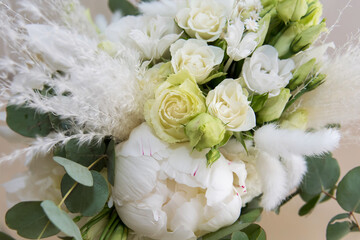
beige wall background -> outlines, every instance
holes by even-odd
[[[317,207],[311,215],[304,217],[300,217],[296,214],[304,202],[299,198],[295,198],[283,207],[279,215],[270,212],[264,213],[260,225],[266,230],[268,240],[320,240],[325,239],[326,226],[329,220],[337,214],[343,212],[333,199]],[[348,2],[347,0],[324,0],[324,15],[326,19],[329,27],[335,24],[333,29],[329,36],[329,40],[334,41],[338,47],[343,45],[349,38],[352,34],[357,33],[360,28],[360,0],[353,0],[348,8],[345,9],[340,19],[338,19],[339,14]],[[355,143],[342,142],[341,146],[334,154],[341,166],[342,176],[352,168],[360,165],[359,157],[360,155],[360,145]],[[0,167],[0,184],[12,178],[18,173],[25,170],[21,163],[14,163],[5,165]],[[100,13],[104,14],[110,19],[110,12],[107,8],[107,0],[81,0],[82,3],[92,11],[93,15]],[[14,232],[6,228],[4,222],[4,216],[7,210],[6,203],[6,196],[3,187],[0,185],[0,230],[4,231],[16,236]],[[0,138],[0,153],[9,153],[17,147],[13,144],[9,144],[5,140]],[[360,234],[349,234],[344,240],[356,240],[360,239]],[[359,221],[360,215],[356,215]],[[21,239],[17,236],[16,239]]]

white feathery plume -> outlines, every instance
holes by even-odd
[[[342,136],[346,141],[359,142],[359,138],[357,136],[360,132],[360,110],[359,106],[360,98],[360,34],[356,34],[345,46],[337,49],[323,64],[321,71],[327,75],[325,83],[313,91],[302,96],[297,107],[305,108],[308,112],[309,122],[309,127],[316,128],[322,127],[327,124],[338,123],[345,127],[352,127],[352,132],[342,132]]]
[[[278,206],[281,202],[288,194],[287,177],[288,175],[279,159],[270,155],[265,152],[259,152],[258,158],[256,166],[260,177],[262,181],[263,193],[261,204],[264,208],[264,209],[269,211],[273,209]]]
[[[114,45],[115,53],[110,54],[97,47],[101,41],[90,21],[86,17],[86,13],[77,0],[66,1],[54,0],[45,2],[40,0],[30,1],[21,1],[21,10],[17,11],[11,9],[9,3],[4,2],[0,3],[0,35],[11,51],[11,55],[0,60],[0,67],[2,71],[0,85],[0,96],[1,108],[8,103],[19,106],[25,104],[40,113],[52,113],[62,119],[69,120],[72,125],[70,130],[73,135],[69,138],[66,131],[51,135],[44,138],[38,138],[29,148],[21,150],[8,157],[0,160],[8,160],[16,155],[25,154],[36,154],[36,152],[48,152],[56,143],[65,143],[72,138],[79,138],[81,142],[90,141],[94,138],[99,139],[112,134],[119,141],[126,139],[131,131],[143,121],[143,104],[152,92],[148,84],[154,84],[142,81],[143,68],[139,54],[136,50],[122,46],[120,42]],[[45,85],[53,90],[54,96],[45,96],[33,89],[41,89]],[[21,15],[22,11],[26,11],[27,19]]]
[[[268,124],[258,129],[255,133],[254,137],[256,148],[260,151],[264,151],[274,156],[282,157],[286,157],[294,155],[304,155],[308,156],[313,155],[319,155],[334,150],[338,146],[340,139],[340,134],[338,130],[330,128],[331,129],[324,129],[314,132],[305,132],[301,130],[293,129],[280,129],[274,124]]]

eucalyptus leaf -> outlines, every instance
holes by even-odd
[[[347,213],[343,213],[337,215],[331,219],[327,226],[326,233],[326,239],[329,240],[339,240],[345,236],[349,233],[350,233],[352,224],[348,221],[344,221],[340,222],[336,220],[348,219],[349,221],[349,214]]]
[[[138,15],[139,13],[138,9],[127,0],[109,0],[108,4],[110,9],[112,12],[121,11],[123,15]]]
[[[95,171],[91,171],[92,176],[94,183],[92,187],[88,187],[81,185],[77,185],[65,200],[65,204],[69,211],[73,213],[80,213],[84,216],[93,216],[97,214],[102,210],[108,199],[109,193],[108,185],[104,177],[99,173]],[[62,196],[65,196],[70,189],[74,186],[75,182],[67,173],[63,178],[61,184],[61,188]]]
[[[25,238],[34,239],[38,238],[44,227],[48,224],[49,220],[45,213],[40,205],[42,203],[39,201],[31,201],[29,202],[20,202],[10,209],[8,211],[6,214],[5,219],[7,226],[12,229],[17,231],[18,235],[19,235]],[[60,232],[54,225],[50,223],[41,237],[44,238],[49,237],[55,235]]]
[[[320,194],[318,195],[306,203],[306,204],[301,207],[298,213],[301,216],[303,216],[311,212],[319,202],[320,200],[320,196],[321,196]]]
[[[115,173],[115,159],[116,155],[115,150],[115,144],[114,140],[111,140],[108,145],[107,148],[106,153],[108,161],[107,162],[107,176],[108,180],[111,185],[114,185]]]
[[[266,235],[265,231],[258,225],[256,224],[252,224],[246,228],[242,230],[248,236],[249,240],[266,240]]]
[[[18,106],[14,105],[8,105],[6,109],[6,122],[9,128],[23,136],[27,137],[34,138],[38,136],[42,137],[46,136],[53,130],[48,114],[40,113],[36,112],[36,110],[28,107],[25,105]]]
[[[65,151],[66,155],[65,158],[69,159],[86,167],[90,166],[93,163],[98,159],[104,156],[106,151],[106,146],[104,142],[99,143],[95,141],[93,141],[89,143],[81,143],[81,145],[77,139],[71,139],[65,146]],[[97,164],[91,168],[93,170],[101,171],[105,165],[105,159],[104,159],[100,161]]]
[[[3,240],[15,240],[15,239],[3,232],[0,232],[0,239]]]
[[[41,207],[42,207],[47,216],[54,225],[58,228],[65,234],[69,236],[73,237],[77,240],[82,240],[81,232],[80,231],[78,227],[68,215],[62,210],[55,205],[52,201],[46,200],[41,203]]]
[[[65,158],[55,156],[54,158],[53,156],[54,161],[63,166],[68,175],[74,180],[82,185],[90,187],[93,186],[93,179],[90,171],[85,167],[79,164]]]
[[[248,235],[243,232],[238,231],[238,232],[233,233],[231,236],[231,240],[249,240]]]
[[[251,223],[257,221],[263,211],[263,208],[256,208],[246,213],[241,215],[239,220],[244,223]]]
[[[352,212],[360,213],[360,167],[356,167],[348,172],[340,182],[337,189],[336,196],[337,201],[342,208],[347,211]]]
[[[340,169],[337,161],[332,157],[331,153],[327,153],[327,154],[319,156],[309,157],[306,158],[308,169],[308,171],[303,180],[301,187],[301,191],[310,197],[311,196],[315,197],[315,196],[328,189],[332,189],[335,185],[340,175]]]

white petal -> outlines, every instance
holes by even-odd
[[[125,201],[132,201],[140,200],[154,189],[157,183],[157,177],[160,167],[156,160],[150,157],[145,156],[139,157],[135,157],[129,156],[125,157],[121,156],[117,156],[116,162],[115,177],[115,182],[113,190],[113,194],[114,200],[118,201],[118,204],[121,205]]]
[[[152,156],[157,153],[163,152],[168,148],[168,144],[162,141],[155,135],[150,127],[145,123],[143,123],[132,131],[130,136],[127,141],[120,144],[116,149],[117,154],[125,157],[128,156],[136,157],[141,156]]]

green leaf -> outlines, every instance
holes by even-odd
[[[89,187],[93,186],[93,179],[90,171],[85,167],[79,164],[65,158],[55,156],[54,158],[53,156],[54,161],[63,166],[65,169],[67,173],[72,179],[81,184]]]
[[[265,232],[259,225],[255,224],[251,224],[251,225],[244,229],[242,231],[248,235],[249,240],[266,240],[266,236]]]
[[[326,239],[329,240],[339,240],[349,233],[350,233],[352,224],[348,221],[336,222],[334,221],[344,219],[349,219],[349,214],[347,213],[342,213],[344,214],[339,214],[332,218],[328,224],[327,226],[326,233]]]
[[[25,238],[34,239],[38,238],[38,237],[46,225],[48,224],[49,220],[45,213],[40,205],[42,203],[39,201],[33,201],[29,202],[21,202],[17,204],[13,207],[6,213],[5,220],[8,227],[12,229],[17,231],[18,235],[19,235]],[[53,224],[49,224],[46,230],[42,236],[44,238],[55,235],[60,232]]]
[[[121,11],[123,15],[138,15],[139,13],[138,9],[128,1],[126,0],[109,0],[108,4],[111,11],[113,12],[117,11]]]
[[[108,144],[106,153],[108,161],[107,164],[107,176],[108,180],[111,185],[114,185],[115,173],[115,159],[116,155],[115,150],[115,142],[116,141],[112,140]]]
[[[237,232],[236,232],[231,235],[231,240],[249,240],[248,236],[243,232],[239,232],[241,231]]]
[[[263,210],[262,208],[256,208],[246,213],[241,215],[239,219],[233,224],[229,226],[222,228],[219,230],[215,232],[207,234],[201,238],[204,240],[217,240],[225,237],[233,233],[241,230],[247,227],[253,222],[257,220],[261,214]]]
[[[340,182],[338,186],[336,194],[336,198],[340,206],[346,211],[360,213],[360,167],[356,167],[348,172]]]
[[[81,145],[77,139],[71,139],[65,146],[66,158],[69,159],[86,167],[90,166],[91,164],[101,157],[105,155],[106,150],[106,146],[104,142],[99,143],[95,141],[88,143],[82,143]],[[99,161],[96,165],[92,167],[92,169],[97,171],[101,171],[105,165],[105,160],[101,160],[103,161]]]
[[[303,216],[311,212],[319,202],[320,200],[320,196],[321,196],[320,194],[318,195],[306,203],[306,204],[301,207],[298,213],[301,216]]]
[[[0,233],[0,239],[3,240],[15,240],[15,239],[5,233],[1,232]]]
[[[84,216],[93,216],[97,214],[102,210],[108,199],[109,193],[108,185],[104,177],[99,173],[95,171],[91,171],[94,183],[92,187],[88,187],[81,185],[77,185],[74,189],[65,200],[65,204],[69,211],[73,213],[80,213]],[[61,184],[61,188],[62,196],[66,196],[65,195],[76,182],[67,174],[63,177]]]
[[[323,190],[332,189],[335,185],[340,175],[340,169],[338,164],[336,160],[332,157],[331,153],[329,153],[321,156],[309,157],[306,158],[308,169],[308,171],[304,178],[303,182],[301,186],[301,191],[305,193],[306,195],[315,197],[316,195],[320,194]]]
[[[6,119],[7,125],[14,131],[26,137],[34,138],[38,136],[47,136],[52,130],[52,126],[48,114],[38,113],[34,109],[27,107],[24,105],[19,106],[13,105],[8,105],[6,109],[7,114]]]
[[[73,221],[67,214],[67,213],[62,210],[55,205],[52,201],[46,200],[41,203],[41,207],[42,207],[47,216],[54,225],[58,228],[65,234],[69,236],[73,237],[77,240],[82,240],[81,232],[80,231],[78,227]]]
[[[245,140],[244,133],[240,132],[234,132],[233,134],[238,142],[242,143],[241,144],[244,148],[247,154],[248,154],[247,146],[246,145]]]
[[[244,223],[251,223],[257,221],[257,220],[261,215],[262,211],[263,213],[263,208],[258,208],[254,209],[246,213],[241,215],[240,217],[240,221]]]
[[[266,94],[258,95],[253,95],[251,102],[251,104],[250,105],[254,112],[257,112],[261,110],[265,104],[266,100],[267,102],[268,97],[268,93],[264,93]]]

